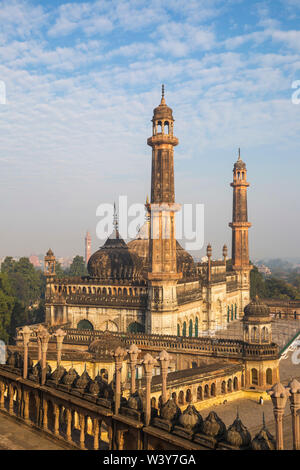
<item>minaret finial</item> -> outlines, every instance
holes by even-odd
[[[162,84],[162,99],[164,96],[164,84]]]
[[[116,207],[115,201],[114,203],[114,208],[113,223],[114,228],[116,232],[117,234],[118,232],[118,217]]]
[[[240,154],[240,146],[238,149],[238,160],[240,160],[241,159]]]

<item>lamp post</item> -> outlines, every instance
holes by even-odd
[[[271,396],[276,425],[276,450],[283,450],[283,425],[282,421],[285,407],[287,399],[289,393],[285,387],[281,383],[277,383],[271,388],[273,389],[268,390],[268,394]]]
[[[147,353],[144,357],[144,358],[142,362],[144,369],[146,380],[146,402],[145,419],[145,423],[147,427],[150,424],[151,414],[151,388],[152,374],[153,368],[156,362],[154,358],[149,354]]]
[[[30,328],[28,326],[24,326],[22,330],[20,331],[23,336],[24,351],[23,368],[23,378],[25,379],[27,378],[28,370],[28,345],[30,340],[31,332]]]
[[[290,406],[292,418],[293,438],[293,450],[300,450],[300,423],[299,419],[300,399],[300,384],[295,378],[288,384],[287,391],[289,392]]]
[[[66,332],[64,330],[60,329],[58,329],[54,335],[56,337],[57,345],[57,367],[59,367],[61,360],[62,347],[64,338],[66,336]]]
[[[118,347],[114,353],[112,354],[114,358],[115,362],[115,415],[119,414],[120,403],[121,395],[121,373],[123,360],[126,353],[125,349]]]
[[[131,380],[131,394],[134,394],[136,390],[136,367],[138,355],[141,351],[139,349],[135,344],[131,344],[131,345],[128,351],[129,356],[130,360]]]
[[[157,359],[160,365],[162,378],[162,404],[166,403],[167,399],[168,399],[167,394],[167,380],[168,370],[170,359],[170,357],[168,353],[164,350],[162,350]]]

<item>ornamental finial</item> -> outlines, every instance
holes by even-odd
[[[238,148],[238,160],[240,160],[241,159],[240,154],[240,148]]]

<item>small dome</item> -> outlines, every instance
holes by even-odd
[[[77,380],[79,376],[76,370],[72,367],[71,367],[67,373],[65,375],[62,380],[62,383],[69,386],[72,386],[76,380]]]
[[[219,439],[225,436],[226,431],[226,427],[224,423],[218,416],[214,411],[211,411],[207,417],[205,419],[203,423],[203,433],[209,436],[214,438]]]
[[[240,158],[234,165],[234,169],[241,170],[242,170],[246,169],[246,165],[245,162],[243,162]]]
[[[250,445],[251,441],[251,436],[248,430],[243,424],[239,418],[238,415],[235,420],[231,426],[227,429],[226,436],[226,441],[231,445],[237,447],[246,447]]]
[[[276,450],[276,442],[273,436],[264,425],[260,431],[254,438],[252,442],[252,449],[255,450]]]
[[[129,397],[127,404],[130,409],[132,409],[140,411],[143,409],[143,404],[142,399],[139,393],[139,392],[136,391],[134,394]]]
[[[130,251],[124,240],[120,236],[118,231],[114,230],[113,234],[107,239],[103,246],[90,257],[87,268],[90,276],[93,277],[97,277],[105,279],[137,279],[142,277],[143,263],[141,258],[136,254]]]
[[[265,304],[257,297],[253,300],[245,307],[244,312],[244,320],[249,320],[264,319],[270,320],[270,312],[269,307]]]
[[[188,406],[180,416],[179,419],[179,424],[183,426],[186,430],[194,432],[200,431],[201,427],[202,427],[203,421],[202,417],[200,414],[193,405],[188,405]]]
[[[176,422],[180,416],[181,415],[181,411],[173,399],[169,399],[164,405],[162,405],[160,414],[161,418],[162,418],[169,421]]]
[[[87,371],[85,369],[84,371],[80,377],[78,379],[75,384],[75,388],[79,389],[84,390],[87,388],[91,381],[91,379]]]
[[[59,383],[62,379],[66,373],[66,369],[62,366],[60,365],[54,370],[50,377],[50,379],[56,382],[57,383]]]
[[[113,335],[108,331],[106,331],[100,336],[102,337],[91,342],[88,348],[88,352],[99,355],[106,355],[112,351],[114,351],[119,347],[124,347],[124,344],[121,338],[118,337]]]
[[[164,85],[162,85],[162,96],[160,105],[154,109],[153,114],[153,120],[166,119],[166,118],[169,119],[174,120],[173,118],[172,109],[166,105],[166,102],[164,96]]]
[[[46,254],[48,257],[53,257],[54,255],[53,251],[50,249],[49,249]]]

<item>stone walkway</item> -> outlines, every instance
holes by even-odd
[[[66,450],[66,448],[59,444],[60,443],[47,438],[43,433],[33,430],[21,423],[10,417],[0,413],[0,450]]]

